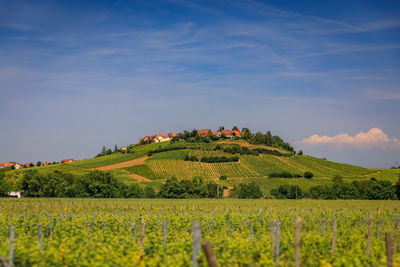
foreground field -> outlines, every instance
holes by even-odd
[[[391,232],[392,242],[397,251],[397,233],[394,226],[399,214],[399,201],[318,201],[312,200],[290,201],[266,200],[164,200],[34,199],[1,199],[0,222],[0,237],[4,242],[0,242],[0,255],[9,260],[10,250],[10,229],[12,225],[15,230],[12,258],[15,266],[192,266],[193,242],[192,226],[194,222],[201,222],[201,241],[211,241],[219,266],[294,266],[295,258],[294,239],[296,218],[301,216],[301,262],[303,266],[386,266],[385,232]],[[207,266],[205,255],[201,250],[195,258],[198,266]],[[370,252],[367,256],[368,228],[371,221]],[[394,254],[394,264],[400,264],[400,255],[396,250]],[[337,224],[337,234],[333,233],[333,224]]]

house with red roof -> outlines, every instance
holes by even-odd
[[[168,133],[168,137],[170,138],[177,137],[181,136],[181,134],[179,133],[170,132],[172,133]]]
[[[202,136],[200,137],[205,137],[211,134],[211,130],[209,129],[201,129],[197,131],[197,135]]]
[[[218,136],[221,137],[223,134],[226,138],[231,139],[232,139],[236,137],[240,137],[240,132],[239,130],[235,131],[227,130],[221,130],[218,132]]]
[[[71,163],[77,161],[73,159],[64,159],[63,158],[62,163]]]
[[[153,136],[147,136],[140,138],[140,142],[139,140],[140,144],[141,142],[145,142],[152,143],[153,139]]]

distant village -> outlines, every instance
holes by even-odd
[[[71,163],[77,160],[71,159],[64,159],[60,162],[42,162],[40,161],[35,164],[33,163],[25,164],[14,162],[0,163],[0,168],[22,169],[26,168],[30,168],[40,166],[45,166],[63,163]],[[210,129],[201,129],[197,131],[197,135],[204,138],[205,137],[213,135],[214,136],[223,137],[227,139],[233,139],[241,136],[240,130],[223,130],[213,131]],[[177,138],[181,137],[184,134],[180,133],[170,132],[167,136],[163,133],[159,133],[149,136],[145,136],[139,139],[139,143],[154,143],[171,141],[174,137]],[[124,152],[128,149],[125,147],[121,147],[120,151]]]
[[[228,139],[233,139],[236,137],[240,137],[241,135],[240,130],[224,130],[212,131],[209,129],[199,129],[201,130],[197,130],[197,135],[204,138],[210,135],[221,137],[223,136]],[[170,132],[166,137],[164,134],[160,133],[151,136],[147,136],[140,138],[139,143],[154,143],[170,141],[175,137],[179,137],[183,135],[180,133],[176,133]]]
[[[15,163],[17,162],[0,163],[0,168],[7,168],[18,169],[29,168],[37,166],[44,166],[56,164],[65,163],[70,163],[75,161],[77,160],[71,159],[63,159],[60,163],[58,162],[40,162],[40,161],[35,164],[31,163],[27,164]]]

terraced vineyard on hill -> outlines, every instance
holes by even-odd
[[[297,185],[304,189],[317,185],[328,185],[332,183],[332,178],[336,176],[342,177],[344,181],[365,180],[372,177],[393,182],[397,181],[400,170],[380,170],[339,163],[304,155],[296,155],[288,156],[284,150],[260,145],[252,145],[242,140],[236,141],[225,141],[206,143],[198,143],[180,142],[173,144],[169,142],[132,146],[130,153],[116,153],[111,155],[79,161],[68,164],[60,164],[36,168],[39,172],[47,173],[58,170],[80,175],[84,174],[95,168],[109,171],[127,183],[145,183],[149,180],[155,181],[155,186],[159,185],[168,178],[173,177],[180,179],[191,179],[198,176],[206,180],[211,180],[225,186],[234,186],[241,182],[247,182],[254,181],[260,185],[264,193],[268,193],[272,189],[284,184]],[[287,172],[294,175],[302,176],[305,171],[311,171],[314,175],[312,180],[301,178],[267,178],[272,173]],[[209,163],[199,162],[202,157],[232,157],[235,155],[239,157],[239,162]],[[230,152],[235,147],[245,147],[251,150],[259,149],[263,153],[254,154],[241,154]],[[185,158],[196,156],[199,161],[186,161]],[[225,181],[218,180],[222,176],[228,177]],[[121,166],[117,169],[106,166]],[[134,164],[124,164],[124,162],[134,162]],[[134,179],[141,176],[146,179]],[[151,156],[146,160],[149,151]],[[164,151],[174,148],[177,150]],[[145,159],[136,161],[134,159]]]

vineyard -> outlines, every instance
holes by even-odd
[[[229,177],[254,177],[259,175],[240,163],[212,163],[194,162],[174,160],[150,160],[147,164],[152,170],[155,173],[160,177],[174,177],[184,179],[192,178],[196,176],[203,177],[209,179],[217,180],[221,175],[225,175]]]
[[[5,265],[11,264],[18,266],[207,266],[207,260],[216,259],[219,266],[385,266],[392,262],[397,266],[400,262],[400,254],[398,250],[398,226],[399,206],[397,201],[318,201],[312,200],[290,201],[264,200],[153,200],[83,199],[0,199],[0,235],[3,241],[0,245],[0,255]],[[201,247],[201,243],[206,248],[204,241],[211,242],[213,258],[207,257]]]

